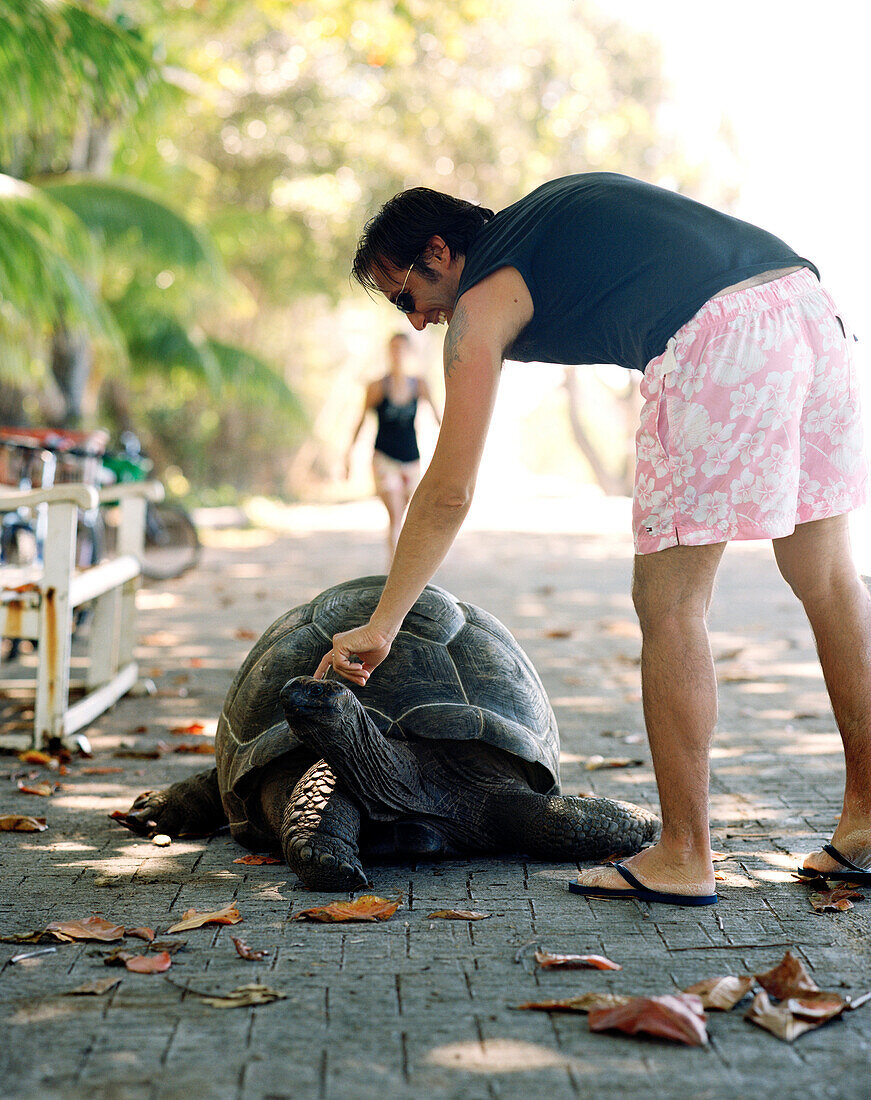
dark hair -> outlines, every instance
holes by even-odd
[[[386,262],[398,269],[406,269],[414,262],[426,278],[435,279],[435,274],[428,266],[425,255],[426,246],[434,235],[442,236],[453,256],[465,255],[469,245],[481,226],[494,217],[494,211],[425,187],[418,187],[401,192],[386,202],[375,216],[368,221],[359,240],[352,267],[352,277],[366,289],[379,291],[373,272],[377,271],[388,277]]]

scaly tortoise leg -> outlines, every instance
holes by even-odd
[[[320,760],[296,781],[292,772],[274,775],[264,782],[261,791],[261,805],[265,816],[277,837],[288,864],[306,886],[312,889],[330,891],[352,891],[368,884],[359,857],[360,811],[337,787],[336,778],[326,761]]]

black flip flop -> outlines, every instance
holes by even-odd
[[[716,893],[709,895],[690,895],[657,891],[644,886],[622,863],[612,863],[608,865],[618,872],[632,889],[624,889],[590,886],[579,883],[568,882],[569,891],[583,896],[617,900],[633,899],[648,902],[653,902],[684,906],[704,906],[716,904],[719,899]]]
[[[845,870],[823,871],[801,867],[795,873],[805,879],[820,879],[843,882],[871,885],[871,870],[860,867],[852,862],[831,844],[823,844],[822,850],[842,866]]]

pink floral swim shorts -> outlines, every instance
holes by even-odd
[[[868,480],[858,388],[850,351],[851,336],[846,332],[832,300],[811,271],[804,269],[773,281],[710,300],[669,341],[664,353],[648,364],[640,387],[644,402],[637,437],[633,524],[636,553],[647,554],[678,545],[707,545],[731,540],[780,538],[792,534],[797,524],[847,513],[865,502]]]

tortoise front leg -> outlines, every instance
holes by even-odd
[[[222,805],[216,768],[180,781],[161,791],[145,791],[137,797],[121,823],[134,831],[150,837],[163,832],[173,837],[210,835],[227,824],[227,816]]]
[[[368,883],[359,859],[360,813],[356,805],[336,788],[336,778],[326,761],[320,760],[297,780],[294,772],[280,772],[264,782],[261,789],[261,807],[266,818],[278,839],[288,864],[306,886],[314,890],[345,891],[357,890]]]

